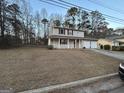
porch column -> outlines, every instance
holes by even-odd
[[[48,38],[48,45],[51,45],[51,38]]]
[[[67,39],[67,45],[69,49],[69,39]]]
[[[80,47],[80,38],[79,40],[79,49]]]
[[[58,40],[58,48],[60,48],[60,37]]]
[[[77,42],[76,44],[77,40],[75,38],[75,49],[77,44]]]

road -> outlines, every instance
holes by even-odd
[[[124,93],[124,86],[122,87],[121,87],[117,89],[111,91],[108,93]]]

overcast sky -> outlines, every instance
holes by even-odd
[[[124,19],[124,7],[123,9],[124,5],[124,0],[65,0],[66,1],[80,6],[93,10],[97,10],[101,12],[102,13],[112,16],[122,19]],[[64,15],[65,15],[67,10],[53,5],[47,4],[43,2],[40,2],[40,0],[30,0],[31,7],[33,8],[34,14],[36,10],[37,11],[41,11],[42,8],[46,8],[47,11],[49,15],[52,13],[58,13]],[[120,27],[124,27],[124,22],[123,24],[119,24],[116,22],[112,22],[108,21],[109,23],[109,27],[116,28]],[[97,4],[95,4],[97,3],[102,4],[102,6]],[[96,3],[93,3],[95,1]],[[90,1],[94,1],[92,2]],[[103,6],[105,7],[102,7]]]

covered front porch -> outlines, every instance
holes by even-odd
[[[76,49],[81,48],[82,48],[81,45],[82,40],[80,39],[64,38],[49,38],[48,41],[48,45],[53,45],[54,48],[69,49],[78,48]]]

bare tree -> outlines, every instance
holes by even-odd
[[[41,11],[41,16],[42,20],[41,21],[43,24],[44,36],[45,39],[48,33],[47,29],[48,31],[48,23],[47,25],[48,21],[48,16],[47,12],[45,8],[44,7]]]
[[[41,20],[39,11],[37,11],[35,17],[35,21],[37,29],[37,37],[40,37],[40,28],[41,24],[40,26]]]
[[[50,17],[50,24],[56,26],[61,26],[63,20],[62,15],[55,13],[57,14],[51,14]]]
[[[106,35],[107,27],[108,24],[102,14],[98,11],[92,11],[91,14],[91,27],[92,31],[91,36],[95,37],[99,37],[97,38],[102,37]]]
[[[47,18],[48,14],[47,15],[47,11],[44,7],[42,10],[41,8],[41,17],[42,19]]]

